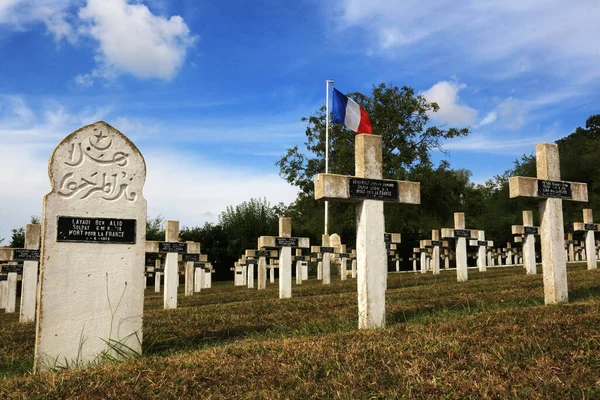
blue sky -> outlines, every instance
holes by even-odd
[[[584,124],[587,117],[597,112],[600,69],[600,3],[596,0],[565,1],[545,0],[386,1],[382,0],[213,1],[191,0],[0,0],[0,230],[0,237],[9,237],[10,229],[27,223],[30,215],[41,215],[41,197],[50,190],[46,164],[53,148],[67,134],[85,124],[104,119],[131,138],[144,154],[149,168],[145,191],[150,217],[160,214],[189,227],[215,220],[224,208],[255,197],[266,197],[272,202],[292,202],[297,191],[279,178],[275,163],[288,147],[303,144],[305,125],[299,120],[324,105],[325,79],[333,79],[339,91],[369,93],[371,86],[383,82],[411,86],[442,107],[439,114],[432,116],[437,124],[472,128],[471,137],[446,143],[452,167],[471,169],[475,183],[506,171],[520,155],[533,152],[536,142],[554,141]]]

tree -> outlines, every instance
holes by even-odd
[[[429,103],[422,95],[416,95],[413,89],[405,86],[401,88],[391,85],[382,84],[374,86],[370,97],[357,93],[350,94],[369,114],[373,127],[373,134],[382,136],[383,178],[422,181],[425,175],[435,177],[437,173],[443,172],[445,177],[457,180],[451,185],[446,184],[442,178],[436,178],[436,184],[429,189],[424,185],[422,189],[421,201],[434,203],[447,202],[443,209],[448,210],[463,191],[469,176],[468,172],[452,172],[447,163],[441,163],[438,169],[434,169],[429,155],[434,148],[443,151],[442,140],[468,135],[468,128],[448,128],[430,124],[430,114],[439,111],[437,103]],[[289,209],[294,218],[294,225],[306,230],[305,235],[319,240],[324,222],[324,204],[314,200],[313,180],[316,173],[325,172],[325,149],[326,127],[325,106],[302,121],[307,122],[305,150],[300,150],[298,146],[292,147],[276,164],[280,169],[280,176],[301,190],[297,200]],[[354,135],[341,125],[333,123],[330,127],[329,160],[329,172],[344,175],[354,175]],[[346,244],[353,245],[355,238],[355,217],[353,204],[330,203],[330,233],[338,232]],[[416,218],[423,213],[415,208],[398,208],[386,205],[386,230],[396,232],[416,231],[423,228],[422,218]],[[433,212],[429,224],[440,220]],[[455,195],[450,192],[450,186],[454,188]],[[441,189],[450,197],[442,196]]]
[[[25,230],[22,226],[21,228],[12,229],[12,234],[11,241],[8,247],[17,248],[23,248],[25,245]],[[31,224],[40,224],[40,216],[31,216],[30,221]]]
[[[160,213],[157,217],[153,218],[148,218],[146,228],[146,240],[159,241],[163,241],[165,238],[164,219]]]
[[[468,135],[468,128],[446,128],[430,124],[430,114],[439,111],[438,103],[429,102],[421,95],[416,95],[412,88],[405,86],[401,88],[383,83],[374,87],[370,97],[357,93],[350,94],[369,114],[373,127],[373,134],[382,136],[383,144],[383,155],[384,177],[394,179],[406,179],[408,171],[417,165],[430,163],[430,150],[438,149],[443,151],[442,140]],[[301,120],[308,123],[306,131],[306,152],[300,151],[298,146],[288,149],[286,154],[275,164],[280,167],[280,175],[290,183],[300,188],[303,194],[308,196],[313,193],[313,178],[317,173],[325,171],[325,128],[326,124],[325,107],[321,107],[316,114]],[[332,124],[330,129],[329,164],[331,173],[350,175],[354,173],[354,136],[341,125]]]

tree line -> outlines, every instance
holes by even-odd
[[[524,155],[505,171],[482,184],[470,182],[471,172],[465,169],[454,169],[446,159],[434,164],[431,155],[434,150],[445,152],[443,142],[470,134],[469,128],[438,126],[432,123],[429,115],[439,111],[439,105],[428,101],[409,87],[380,84],[373,87],[370,95],[355,93],[348,94],[368,112],[373,125],[373,134],[382,135],[384,178],[421,182],[421,205],[411,207],[385,206],[386,232],[402,233],[400,252],[405,264],[419,240],[430,239],[431,230],[453,226],[453,213],[465,212],[467,228],[485,230],[487,240],[494,240],[496,247],[504,247],[507,242],[512,242],[511,225],[522,225],[521,210],[534,210],[534,222],[539,223],[538,204],[534,200],[509,198],[508,181],[510,176],[536,176],[535,154]],[[181,240],[201,241],[202,253],[208,254],[218,274],[216,278],[226,279],[231,277],[229,269],[245,250],[255,248],[259,235],[278,235],[278,218],[285,215],[293,218],[293,235],[309,237],[312,244],[320,244],[324,223],[324,202],[314,200],[313,178],[318,173],[325,171],[325,106],[303,120],[306,126],[304,146],[294,145],[276,162],[282,178],[298,189],[297,199],[291,204],[270,204],[267,199],[251,199],[238,205],[228,207],[220,215],[217,222],[197,226],[183,227],[180,232]],[[591,115],[584,125],[571,134],[557,141],[560,153],[562,179],[587,183],[590,203],[584,205],[570,202],[563,202],[565,231],[572,232],[572,222],[582,220],[582,207],[597,209],[600,201],[600,115]],[[329,171],[336,174],[354,175],[354,134],[339,125],[330,125]],[[356,240],[355,205],[331,202],[330,207],[330,233],[338,233],[344,243],[353,248]],[[147,220],[147,240],[164,240],[164,218],[158,216]],[[13,230],[10,247],[21,247],[24,239],[23,227]],[[582,238],[584,234],[576,233],[575,238]],[[37,216],[31,220],[40,222]]]

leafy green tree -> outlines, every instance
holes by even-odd
[[[154,218],[148,218],[146,228],[146,240],[151,241],[164,241],[165,237],[164,219],[161,214]]]
[[[23,248],[25,244],[25,230],[22,226],[21,228],[12,229],[12,234],[11,241],[8,247],[17,248]],[[40,216],[31,216],[30,223],[33,224],[40,224]]]
[[[435,175],[430,156],[432,150],[443,150],[441,141],[467,135],[469,128],[460,128],[437,126],[431,123],[430,114],[439,111],[438,103],[428,102],[422,95],[416,95],[412,88],[381,84],[373,87],[370,97],[356,92],[350,94],[369,114],[373,127],[373,134],[382,136],[384,178],[397,179],[409,179]],[[291,206],[291,213],[294,217],[294,226],[301,226],[313,240],[317,238],[319,242],[324,223],[324,203],[314,201],[314,175],[325,171],[326,111],[323,106],[313,115],[302,120],[307,123],[305,149],[301,151],[298,146],[288,149],[286,154],[275,164],[280,167],[280,176],[301,190],[298,200]],[[340,124],[330,124],[329,171],[336,174],[354,175],[354,135]],[[330,233],[337,232],[345,243],[353,245],[355,238],[355,213],[353,205],[331,202],[330,206]],[[388,231],[403,232],[419,229],[420,219],[415,218],[421,211],[386,206],[386,227]],[[422,190],[422,200],[433,203],[448,202],[443,209],[449,208],[454,201],[452,196],[443,196],[436,187],[449,191],[450,184],[432,184],[431,190]],[[469,181],[464,172],[451,173],[448,163],[442,163],[438,170],[447,172],[446,176],[457,180],[456,186]],[[440,218],[434,217],[431,222]]]
[[[373,134],[382,136],[384,177],[395,179],[406,179],[408,171],[416,165],[430,163],[430,152],[435,149],[443,150],[442,140],[468,135],[468,128],[447,128],[431,124],[429,115],[440,110],[437,103],[429,102],[421,95],[415,95],[414,89],[406,86],[401,88],[383,84],[373,87],[372,96],[366,96],[360,93],[350,93],[349,97],[354,98],[369,114],[373,127]],[[308,123],[306,131],[306,151],[301,151],[298,146],[288,149],[286,154],[276,164],[280,169],[280,175],[290,183],[300,188],[305,195],[313,194],[313,177],[318,173],[325,171],[325,146],[326,128],[325,107],[321,107],[316,114],[302,120]],[[339,124],[330,124],[329,163],[331,173],[350,175],[354,173],[354,139],[353,134]]]

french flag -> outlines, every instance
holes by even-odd
[[[332,122],[343,124],[348,128],[358,133],[372,134],[372,126],[369,116],[362,107],[361,107],[353,100],[344,95],[334,88],[333,93]]]

